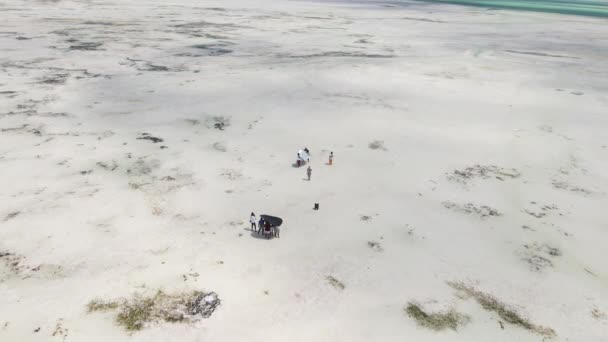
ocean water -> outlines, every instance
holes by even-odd
[[[509,9],[535,11],[588,16],[603,17],[608,18],[608,0],[545,0],[541,1],[535,0],[425,0],[431,2],[436,2],[478,6],[489,8]]]

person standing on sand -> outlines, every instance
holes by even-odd
[[[263,230],[264,224],[265,221],[261,218],[260,219],[258,225],[258,229],[257,233],[260,234],[261,234]]]
[[[333,164],[333,160],[334,154],[333,156],[333,152],[334,151],[330,152],[329,159],[329,163],[327,164],[331,165]]]
[[[308,181],[312,180],[311,179],[311,176],[312,170],[310,166],[308,166],[307,171]]]
[[[268,239],[271,237],[271,226],[269,222],[267,221],[265,221],[264,224],[264,235],[266,235]]]
[[[256,220],[257,222],[255,214],[252,212],[250,217],[251,229],[252,231],[256,231]]]

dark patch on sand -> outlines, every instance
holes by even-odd
[[[214,117],[209,117],[205,122],[206,127],[211,128],[217,129],[223,131],[223,130],[231,125],[231,120],[229,117],[221,116],[212,116]]]
[[[79,43],[72,45],[70,45],[68,49],[71,51],[79,51],[77,50],[84,51],[92,51],[99,50],[98,48],[103,45],[103,43],[91,42],[79,42]]]
[[[532,270],[537,271],[541,271],[549,267],[553,267],[552,259],[556,258],[562,255],[562,251],[557,248],[544,244],[533,243],[531,244],[523,244],[523,252],[524,256],[523,260],[527,262]]]
[[[169,71],[169,68],[165,66],[160,65],[156,65],[148,63],[146,63],[144,68],[140,68],[139,70],[152,71]]]
[[[530,204],[540,206],[538,211],[534,211],[527,209],[524,210],[525,213],[536,218],[542,218],[549,214],[551,212],[560,209],[555,205],[545,205],[541,206],[539,205],[535,202],[530,202]]]
[[[227,148],[225,144],[221,142],[217,142],[212,145],[212,146],[214,150],[221,152],[226,152],[227,150]]]
[[[278,57],[296,58],[300,59],[313,58],[341,58],[339,57],[348,58],[391,58],[395,57],[394,55],[376,54],[369,54],[356,52],[334,51],[329,52],[319,53],[314,54],[298,55],[292,55],[280,56]]]
[[[154,143],[164,142],[164,139],[157,137],[152,136],[148,133],[141,133],[141,136],[136,138],[138,139],[136,140],[148,140],[153,142]]]
[[[556,55],[538,52],[532,51],[527,51],[507,50],[502,50],[505,52],[516,54],[530,55],[534,56],[547,57],[562,58],[577,59],[581,59],[580,57],[561,55]]]
[[[477,215],[483,218],[490,216],[500,216],[501,214],[495,209],[491,207],[484,205],[478,206],[471,203],[463,204],[458,204],[450,201],[441,202],[445,208],[446,208],[454,211]]]
[[[492,295],[478,290],[471,286],[460,282],[448,282],[449,285],[459,292],[459,294],[465,298],[472,298],[480,304],[483,309],[487,311],[494,312],[504,321],[508,323],[536,333],[542,336],[549,338],[555,337],[556,333],[553,329],[535,324],[521,314],[514,308],[503,303]]]
[[[40,270],[40,266],[32,266],[28,265],[25,261],[25,256],[17,254],[12,252],[6,251],[0,251],[0,261],[4,263],[10,272],[12,274],[18,276],[26,272],[32,271],[35,272]]]
[[[440,331],[448,328],[456,331],[459,326],[466,324],[470,321],[470,317],[467,315],[459,313],[452,309],[442,312],[429,312],[425,310],[417,302],[409,302],[407,306],[404,309],[405,313],[411,318],[415,320],[417,324],[423,327],[431,329],[436,331]]]
[[[585,194],[587,195],[592,194],[592,191],[578,186],[572,185],[565,181],[552,180],[552,186],[556,189],[566,190],[568,191]]]
[[[480,165],[479,164],[460,170],[454,170],[453,173],[447,175],[448,180],[461,183],[466,184],[471,180],[477,178],[485,179],[494,178],[503,181],[506,179],[512,179],[520,177],[520,173],[515,169],[506,169],[493,165]]]
[[[69,76],[69,74],[67,73],[54,73],[52,74],[44,76],[40,82],[40,83],[54,85],[64,84]]]
[[[326,278],[327,282],[333,287],[339,290],[343,290],[345,289],[345,285],[339,280],[333,276],[331,275],[327,275]]]
[[[111,162],[98,162],[95,164],[105,170],[109,171],[113,171],[117,169],[118,167],[118,163],[117,165],[116,161],[112,160]]]
[[[15,211],[17,212],[12,212],[7,214],[5,217],[3,221],[5,222],[12,219],[16,217],[22,212],[19,211]]]
[[[218,43],[204,44],[200,44],[192,46],[192,48],[199,50],[203,52],[203,54],[198,54],[198,56],[206,55],[207,56],[219,56],[229,54],[234,51],[225,47],[233,44],[225,42],[220,42]]]
[[[374,140],[368,144],[368,147],[373,150],[380,150],[385,151],[389,150],[384,146],[384,141],[378,140]]]
[[[368,247],[377,252],[382,252],[383,250],[383,249],[380,243],[375,241],[368,241],[367,243]]]
[[[423,18],[405,17],[400,18],[403,20],[405,20],[416,21],[434,23],[446,23],[446,21],[438,20]]]

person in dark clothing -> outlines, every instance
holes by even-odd
[[[265,221],[264,226],[264,234],[268,237],[266,238],[270,238],[271,234],[271,226],[269,222]]]

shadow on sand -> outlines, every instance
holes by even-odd
[[[275,237],[271,235],[270,237],[267,237],[263,235],[258,233],[259,232],[254,231],[249,228],[244,228],[243,230],[249,231],[251,236],[257,239],[268,240],[274,239]]]
[[[301,162],[299,166],[298,166],[297,162],[293,162],[295,163],[292,163],[292,167],[295,168],[300,168],[306,165],[308,163],[304,162]]]
[[[267,240],[271,240],[274,239],[274,236],[271,235],[268,237],[261,234],[256,233],[258,232],[251,231],[251,236],[257,239]]]

